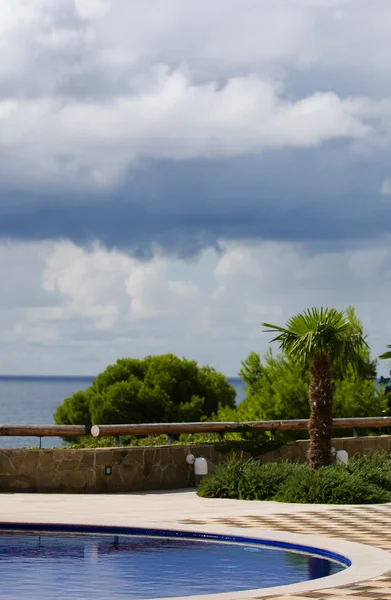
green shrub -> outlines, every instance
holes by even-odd
[[[369,483],[374,484],[387,491],[391,492],[391,461],[386,453],[373,452],[365,456],[356,456],[349,460],[348,469],[352,474],[360,473]]]
[[[198,495],[205,497],[222,498],[239,498],[238,486],[242,476],[243,469],[248,467],[246,466],[250,464],[235,458],[233,458],[226,464],[218,466],[215,473],[213,475],[206,477],[202,480],[198,489]]]
[[[205,497],[236,498],[250,500],[263,500],[270,499],[278,489],[281,484],[295,469],[295,465],[288,463],[267,463],[263,465],[259,465],[255,460],[251,459],[245,462],[234,458],[227,463],[218,467],[214,475],[207,477],[202,480],[198,489],[198,494]]]
[[[266,500],[274,495],[285,480],[290,477],[295,470],[295,465],[288,463],[268,463],[260,465],[254,461],[249,461],[243,470],[241,479],[239,481],[238,487],[240,499],[247,499]]]
[[[198,495],[206,497],[233,498],[251,500],[270,500],[284,502],[318,504],[365,504],[382,503],[391,501],[391,475],[385,471],[391,468],[385,457],[375,455],[352,460],[347,467],[335,465],[312,471],[305,465],[286,463],[268,463],[260,465],[254,460],[244,461],[233,459],[218,468],[215,473],[203,479],[198,489]]]
[[[313,472],[305,465],[301,465],[293,471],[281,484],[273,497],[267,499],[281,502],[302,503],[308,503],[308,500],[310,492]]]
[[[273,499],[277,501],[316,504],[369,504],[386,502],[391,499],[391,495],[385,490],[367,480],[364,475],[359,472],[351,473],[343,466],[331,466],[312,471],[306,467],[299,472],[297,470],[282,484]]]

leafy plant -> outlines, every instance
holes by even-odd
[[[281,486],[274,498],[275,501],[317,504],[367,504],[387,502],[391,497],[387,491],[368,481],[361,472],[350,473],[344,466],[330,466],[321,468],[315,471],[305,468],[298,473],[297,469]]]
[[[254,460],[242,461],[234,458],[218,468],[214,474],[208,476],[202,480],[198,489],[198,495],[206,497],[233,498],[251,500],[268,500],[284,502],[320,504],[366,504],[391,502],[391,478],[387,470],[390,471],[390,462],[386,455],[372,455],[351,460],[348,467],[340,465],[333,465],[313,470],[306,465],[283,462],[260,464]]]
[[[370,483],[378,486],[387,491],[391,492],[391,459],[384,453],[374,452],[368,454],[365,456],[356,456],[349,460],[348,467],[348,471],[353,474],[358,474],[362,476]]]
[[[243,463],[240,459],[232,458],[227,464],[218,466],[215,473],[211,476],[206,477],[202,480],[198,489],[198,495],[205,497],[222,498],[239,498],[239,485],[242,478],[243,469],[250,463]]]
[[[216,472],[212,475],[205,478],[201,481],[198,490],[200,496],[208,497],[233,498],[251,500],[263,500],[270,499],[276,492],[283,481],[294,472],[296,465],[287,462],[279,463],[268,463],[261,465],[256,461],[252,459],[245,461],[240,460],[236,458],[233,458],[226,463],[217,467]]]

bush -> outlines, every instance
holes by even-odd
[[[348,469],[350,473],[354,474],[358,473],[365,477],[366,481],[390,492],[391,492],[391,462],[387,454],[374,452],[364,456],[356,456],[351,459],[348,464]]]
[[[338,465],[322,468],[315,471],[310,470],[308,466],[283,462],[259,465],[256,461],[250,460],[246,462],[234,459],[219,467],[214,474],[202,479],[197,493],[203,497],[233,498],[251,500],[268,500],[284,502],[318,504],[369,504],[391,502],[391,486],[390,463],[385,455],[373,455],[351,460],[348,468]]]
[[[270,463],[260,466],[255,460],[251,459],[245,462],[234,458],[225,464],[217,467],[215,474],[205,478],[201,481],[198,491],[199,495],[205,497],[233,498],[251,500],[263,500],[270,499],[276,492],[284,480],[291,475],[294,470],[296,465],[288,463]]]
[[[239,482],[239,498],[249,500],[253,499],[260,500],[265,500],[274,496],[280,487],[287,478],[291,477],[295,470],[295,465],[288,463],[267,463],[261,466],[253,461],[249,461],[243,471],[241,480]]]
[[[387,502],[391,495],[385,490],[376,485],[371,483],[360,472],[351,473],[343,466],[331,466],[312,471],[307,467],[302,468],[300,474],[297,469],[280,487],[273,499],[277,501],[316,504],[370,504]]]
[[[77,392],[58,406],[53,418],[57,424],[79,424],[88,426],[101,423],[115,424],[122,423],[149,423],[199,421],[206,418],[210,418],[222,407],[234,408],[235,404],[236,390],[222,374],[207,366],[200,367],[197,362],[179,358],[171,354],[157,356],[149,356],[143,359],[121,359],[99,374],[87,390]]]
[[[248,463],[242,463],[242,461],[235,459],[231,459],[226,465],[217,467],[216,472],[211,476],[206,477],[202,480],[198,489],[198,495],[205,497],[222,498],[239,498],[239,482],[242,477],[242,471]]]

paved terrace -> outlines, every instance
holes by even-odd
[[[252,502],[232,500],[204,499],[197,497],[194,491],[184,491],[111,495],[54,495],[32,494],[0,494],[0,521],[7,522],[99,524],[106,525],[135,525],[166,526],[171,528],[209,526],[225,528],[244,528],[250,536],[252,531],[274,530],[331,537],[372,545],[391,552],[391,504],[370,506],[349,506],[297,505],[268,502]],[[285,596],[274,596],[275,600],[301,599],[324,600],[351,599],[360,600],[391,600],[391,572],[383,576],[362,583],[344,587],[292,594]]]

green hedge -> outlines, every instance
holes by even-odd
[[[233,458],[228,463],[219,466],[214,474],[206,477],[202,480],[198,489],[198,494],[203,497],[243,499],[248,500],[267,500],[285,502],[319,504],[369,504],[391,502],[391,463],[386,454],[372,454],[365,457],[351,459],[347,467],[342,465],[326,467],[313,471],[305,465],[294,464],[286,462],[259,464],[252,459],[246,462]]]

